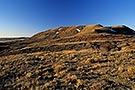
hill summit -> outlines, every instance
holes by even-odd
[[[119,34],[130,35],[134,35],[135,33],[135,31],[124,25],[112,26],[105,26],[105,27],[99,24],[95,24],[91,25],[84,25],[72,26],[68,26],[51,29],[43,32],[41,32],[33,36],[32,39],[57,39],[59,38],[70,37],[82,35],[96,33],[96,32],[98,33],[102,33],[115,34]]]

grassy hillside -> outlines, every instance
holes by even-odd
[[[55,89],[62,90],[104,90],[134,90],[135,88],[135,39],[134,37],[135,31],[125,26],[119,26],[105,27],[98,24],[82,26],[73,26],[61,27],[48,30],[37,34],[31,37],[20,41],[8,42],[4,42],[0,43],[0,90],[57,90]]]

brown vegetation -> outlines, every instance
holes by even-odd
[[[96,23],[95,25],[81,26],[77,26],[61,27],[53,29],[43,32],[37,34],[30,38],[21,41],[5,42],[0,42],[0,90],[56,90],[54,89],[61,90],[119,90],[135,90],[135,49],[134,44],[135,40],[134,35],[134,31],[125,26],[105,27]],[[110,28],[117,31],[118,33],[111,31],[110,32]],[[127,31],[131,33],[126,34]],[[101,32],[97,32],[98,29]]]

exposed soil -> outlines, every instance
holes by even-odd
[[[24,39],[26,40],[7,42],[0,42],[0,90],[59,90],[116,90],[135,90],[135,38],[134,36],[135,32],[131,29],[125,26],[104,27],[98,24],[93,25],[83,26],[77,26],[61,27],[48,30],[37,34],[30,38]]]

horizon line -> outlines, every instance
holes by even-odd
[[[15,38],[26,37],[32,37],[30,36],[0,36],[0,38]]]

